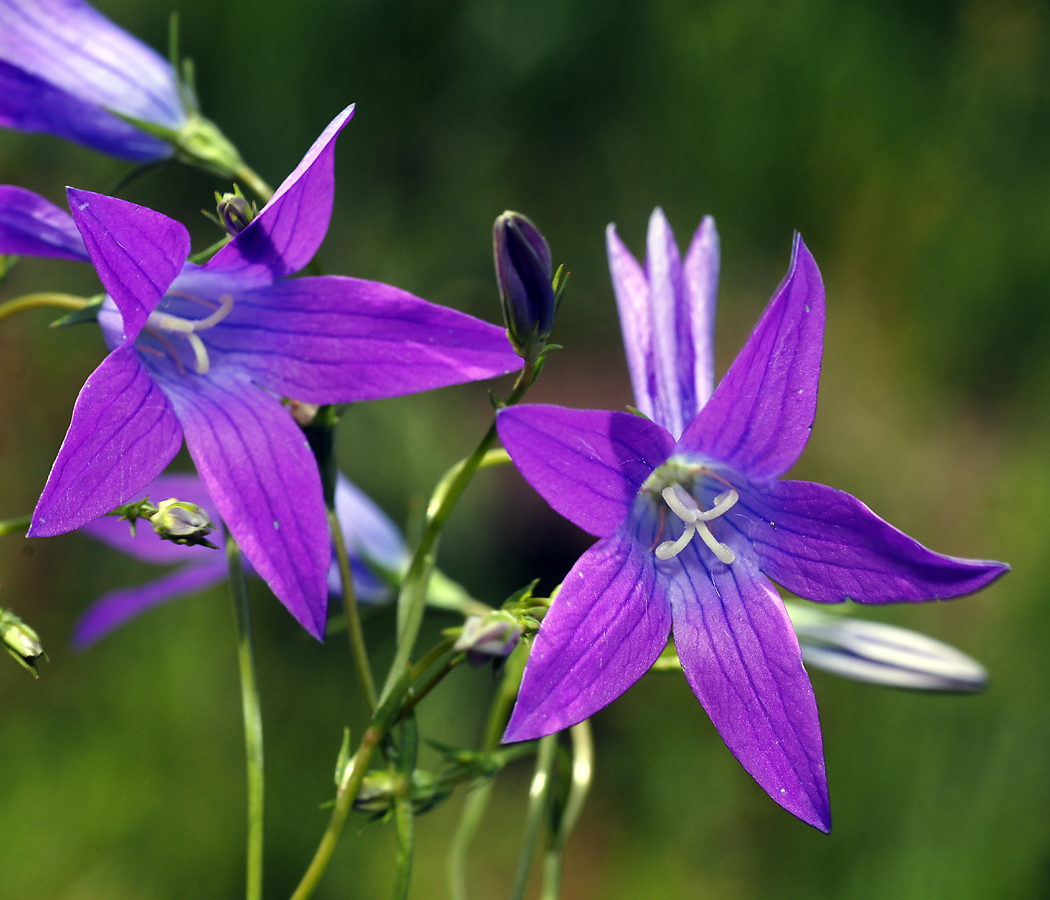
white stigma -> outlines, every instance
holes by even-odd
[[[150,314],[146,324],[160,330],[183,335],[189,341],[195,357],[195,367],[198,374],[207,374],[210,368],[210,362],[205,345],[196,332],[206,330],[215,326],[225,319],[233,308],[234,303],[232,295],[226,294],[220,298],[220,306],[204,319],[192,320],[156,311]]]
[[[685,526],[682,535],[675,541],[665,541],[656,546],[655,553],[658,559],[665,560],[670,559],[682,552],[695,535],[699,534],[700,538],[722,563],[731,564],[735,559],[735,553],[724,543],[718,542],[710,531],[707,523],[723,515],[739,501],[739,495],[733,488],[718,495],[715,499],[715,504],[711,510],[705,511],[701,510],[694,499],[676,483],[663,489],[660,494],[672,512],[681,519]]]

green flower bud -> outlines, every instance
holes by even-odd
[[[156,533],[164,540],[168,540],[180,545],[201,545],[216,549],[215,545],[206,539],[207,535],[213,531],[214,527],[207,515],[199,506],[173,498],[169,498],[158,505],[156,512],[148,517]]]
[[[40,642],[39,635],[16,615],[0,607],[0,637],[11,655],[17,662],[37,677],[36,661],[41,658],[49,659]]]

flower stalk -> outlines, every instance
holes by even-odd
[[[246,900],[261,900],[262,891],[264,819],[264,766],[261,709],[253,646],[250,603],[240,549],[233,537],[227,534],[226,547],[229,577],[237,631],[237,650],[241,684],[248,780],[248,834]]]
[[[510,896],[512,900],[522,900],[535,851],[546,816],[557,745],[557,732],[546,736],[540,740],[535,770],[530,787],[525,829],[519,864]]]
[[[496,427],[493,423],[470,456],[458,463],[448,471],[435,490],[428,506],[424,531],[410,564],[398,596],[398,648],[381,695],[380,703],[385,702],[408,666],[426,606],[426,589],[435,564],[437,544],[440,532],[452,509],[475,473],[480,468],[497,436]],[[537,373],[537,365],[526,362],[505,405],[511,406],[519,402],[534,381]]]

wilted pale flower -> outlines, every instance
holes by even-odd
[[[688,682],[736,758],[776,802],[821,831],[831,827],[817,705],[790,620],[771,579],[808,600],[876,603],[947,598],[977,590],[1007,571],[1001,563],[953,558],[934,553],[879,518],[851,495],[817,484],[779,479],[803,451],[814,419],[823,340],[824,291],[817,265],[799,237],[795,239],[789,272],[717,389],[713,389],[713,322],[718,270],[718,242],[713,221],[705,218],[682,262],[670,228],[659,208],[650,221],[646,267],[642,269],[609,226],[608,251],[637,407],[643,415],[542,406],[513,406],[498,413],[499,436],[525,478],[558,512],[600,539],[570,570],[536,637],[505,741],[537,738],[580,722],[619,696],[653,665],[672,633]]]

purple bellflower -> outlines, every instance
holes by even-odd
[[[171,144],[129,123],[123,116],[175,134],[184,128],[188,119],[171,64],[146,45],[122,30],[81,0],[0,0],[0,126],[22,130],[47,132],[130,161],[148,161],[172,155]]]
[[[599,539],[570,570],[535,640],[504,741],[533,739],[577,724],[614,700],[650,669],[672,633],[688,682],[732,752],[763,789],[784,808],[821,831],[831,827],[817,705],[794,630],[772,580],[810,601],[879,603],[952,597],[980,589],[1007,570],[1001,563],[953,558],[934,553],[879,518],[854,497],[826,486],[779,479],[801,454],[814,421],[823,342],[824,291],[817,265],[797,235],[788,273],[723,381],[714,389],[713,326],[719,259],[718,237],[712,219],[703,220],[683,261],[661,209],[650,220],[644,270],[609,226],[608,251],[636,404],[642,415],[538,405],[506,408],[498,416],[499,436],[525,478],[555,510]]]
[[[184,564],[166,576],[139,587],[116,590],[105,595],[92,605],[76,625],[72,643],[79,649],[85,649],[140,613],[180,596],[202,590],[226,579],[227,569],[225,553],[198,546],[180,546],[160,539],[146,523],[140,523],[133,537],[127,522],[112,517],[103,517],[86,524],[81,531],[123,553],[145,562],[160,565]],[[402,537],[394,524],[362,491],[340,474],[337,481],[335,503],[351,564],[356,597],[361,601],[372,603],[387,599],[391,593],[390,587],[375,574],[370,563],[395,572],[403,568],[407,554]],[[201,507],[217,527],[221,522],[217,510],[199,478],[186,474],[161,475],[140,493],[157,500],[173,496]],[[328,574],[329,593],[340,595],[341,587],[338,566],[333,561]]]
[[[311,261],[326,232],[332,210],[335,139],[352,114],[351,106],[335,118],[258,216],[202,267],[188,262],[189,236],[184,226],[157,212],[118,199],[72,189],[68,191],[73,220],[108,295],[98,318],[111,353],[88,379],[75,404],[72,422],[33,515],[29,536],[44,537],[71,531],[128,501],[162,472],[184,441],[219,514],[253,566],[295,618],[315,637],[323,635],[330,552],[319,472],[303,433],[278,397],[310,404],[342,403],[391,397],[505,374],[522,366],[500,327],[430,303],[390,285],[341,276],[287,278]],[[20,219],[22,240],[28,231],[39,244],[55,238],[54,211],[43,200]]]

